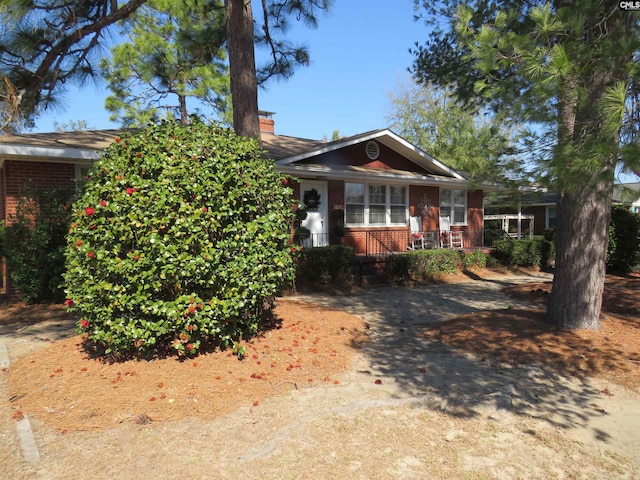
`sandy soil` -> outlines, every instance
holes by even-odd
[[[640,478],[640,419],[637,413],[640,399],[640,278],[609,279],[601,332],[560,332],[542,322],[542,308],[551,277],[544,274],[494,276],[483,272],[436,285],[372,288],[345,295],[321,293],[290,296],[277,302],[277,326],[247,344],[249,354],[241,361],[223,351],[186,361],[128,362],[110,365],[88,358],[79,347],[82,338],[73,335],[73,322],[59,306],[13,306],[0,309],[0,333],[11,363],[0,378],[0,463],[11,478],[234,478],[470,478]],[[26,415],[33,429],[41,460],[29,463],[23,459],[15,425]]]

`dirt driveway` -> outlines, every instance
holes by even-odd
[[[171,479],[185,478],[344,479],[431,478],[454,479],[640,478],[640,427],[638,394],[601,380],[568,378],[535,363],[517,367],[459,352],[421,334],[423,330],[449,318],[482,310],[506,309],[527,306],[500,293],[505,286],[550,279],[544,274],[504,276],[412,288],[377,287],[348,295],[313,294],[289,297],[282,302],[305,302],[345,311],[364,320],[366,337],[360,344],[351,367],[341,375],[339,384],[297,388],[262,402],[259,409],[247,405],[212,420],[196,418],[144,425],[125,424],[103,431],[59,432],[34,417],[31,422],[41,460],[29,463],[23,460],[18,438],[8,402],[0,401],[0,477],[12,478]],[[69,326],[53,321],[49,331],[41,324],[36,335],[26,329],[21,336],[4,334],[2,338],[11,358],[42,347],[46,339],[65,335]],[[0,395],[6,398],[6,386],[3,377]]]

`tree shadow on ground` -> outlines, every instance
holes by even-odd
[[[528,279],[503,277],[500,281],[482,280],[453,284],[443,284],[405,288],[386,287],[373,289],[344,297],[322,297],[312,300],[363,317],[367,326],[367,338],[355,344],[367,359],[370,374],[393,381],[399,388],[398,396],[410,396],[451,415],[468,418],[477,416],[487,409],[494,412],[507,411],[514,414],[543,419],[558,427],[568,428],[586,425],[591,417],[604,415],[598,403],[604,394],[588,379],[594,371],[615,366],[617,358],[604,355],[599,365],[592,364],[594,356],[582,356],[593,345],[568,333],[567,351],[545,350],[545,345],[555,333],[553,327],[540,321],[544,312],[532,309],[530,303],[507,297],[502,293],[505,283],[524,282]],[[519,332],[528,342],[521,348],[512,348],[521,341],[508,333]],[[531,277],[528,281],[540,281],[539,277]]]
[[[68,313],[63,305],[56,304],[40,305],[27,305],[23,303],[18,302],[6,305],[0,308],[0,335],[9,335],[18,334],[22,337],[53,341],[62,339],[74,334],[77,320],[76,316]]]

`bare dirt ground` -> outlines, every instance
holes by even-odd
[[[5,345],[10,361],[0,379],[0,478],[65,478],[206,479],[243,477],[273,479],[304,478],[454,478],[459,479],[640,478],[640,277],[608,279],[601,332],[562,332],[543,322],[543,304],[552,280],[548,274],[502,275],[480,272],[433,285],[372,288],[344,295],[335,292],[291,295],[277,302],[275,326],[247,344],[247,356],[241,361],[224,351],[181,362],[174,359],[106,364],[88,358],[80,348],[81,337],[73,335],[73,321],[60,306],[6,306],[0,309],[0,342]],[[24,461],[15,425],[26,415],[33,429],[41,460]]]

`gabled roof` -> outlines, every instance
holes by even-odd
[[[388,129],[380,129],[329,142],[273,134],[268,132],[261,132],[262,146],[265,150],[265,157],[274,160],[280,171],[298,176],[314,175],[320,178],[337,178],[350,179],[377,178],[406,183],[468,185],[468,181],[463,175],[439,161]],[[99,151],[109,146],[116,137],[125,135],[128,130],[120,129],[41,133],[0,136],[0,165],[7,157],[65,162],[89,162],[100,157]],[[363,143],[374,140],[394,151],[416,166],[416,171],[372,168],[367,166],[345,165],[327,165],[313,161],[325,154]]]
[[[289,155],[285,158],[276,159],[277,165],[289,165],[346,147],[371,140],[375,140],[397,152],[428,172],[437,176],[450,177],[460,180],[466,180],[463,176],[453,169],[445,165],[425,152],[388,129],[379,129],[327,143],[319,143],[314,148],[305,150]],[[314,147],[311,143],[307,147]]]

